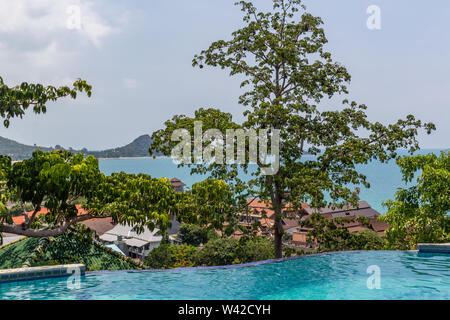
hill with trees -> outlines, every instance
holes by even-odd
[[[34,145],[34,146],[22,144],[16,141],[2,137],[0,137],[0,154],[11,157],[12,160],[22,160],[31,158],[32,154],[36,149],[40,148],[42,151],[47,152],[55,150],[68,150],[74,153],[82,153],[85,155],[92,155],[98,158],[108,158],[131,157],[142,157],[149,156],[149,148],[152,143],[152,138],[148,135],[143,135],[126,145],[121,147],[99,151],[90,151],[85,148],[78,150],[71,148],[66,149],[58,144],[54,147],[45,147]]]

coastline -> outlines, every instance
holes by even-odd
[[[99,160],[114,160],[131,159],[158,159],[169,158],[171,157],[163,156],[154,156],[156,157],[151,156],[135,157],[130,156],[128,157],[119,157],[101,158],[96,158]]]

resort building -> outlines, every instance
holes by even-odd
[[[274,218],[275,214],[270,201],[265,201],[258,199],[247,199],[247,208],[239,214],[239,223],[249,229],[251,229],[254,224],[259,222],[259,234],[272,235],[273,227],[275,222]],[[299,225],[300,218],[308,214],[305,209],[310,207],[306,203],[302,203],[302,208],[299,210],[294,210],[290,204],[287,204],[283,210],[283,212],[286,216],[282,221],[283,228],[286,232],[290,232]]]
[[[117,224],[116,226],[99,237],[100,241],[106,246],[113,247],[114,244],[121,252],[134,259],[138,259],[144,261],[149,252],[160,245],[163,238],[159,229],[156,228],[152,231],[145,227],[143,232],[139,233],[131,226],[121,224]],[[171,241],[174,241],[174,235],[179,231],[180,223],[172,219],[172,227],[167,232]]]
[[[390,225],[377,220],[377,218],[381,215],[375,210],[365,201],[360,201],[357,207],[345,206],[342,208],[336,208],[326,207],[318,209],[310,208],[303,208],[307,215],[301,218],[303,219],[301,220],[308,219],[308,216],[314,213],[319,213],[323,216],[330,219],[341,218],[347,218],[351,220],[359,217],[363,217],[367,218],[369,222],[369,227],[358,221],[350,221],[342,226],[347,229],[351,233],[355,233],[365,229],[370,229],[375,231],[378,235],[383,236],[385,231]],[[316,243],[308,243],[307,238],[308,233],[313,228],[297,226],[291,230],[292,239],[291,243],[295,245],[310,247],[314,247]]]
[[[130,226],[119,224],[115,224],[112,218],[95,218],[80,222],[92,230],[95,231],[101,242],[106,246],[129,257],[143,261],[149,252],[160,245],[162,237],[158,229],[151,231],[145,228],[143,233],[139,234]],[[171,228],[167,231],[170,239],[174,242],[174,237],[178,232],[181,225],[174,216],[171,219]],[[14,224],[19,225],[25,222],[25,215],[13,217]],[[75,205],[78,211],[78,217],[89,213],[79,205]],[[175,184],[179,190],[183,190],[184,184],[180,180],[175,178]],[[35,215],[38,216],[49,213],[48,208],[43,208]],[[21,237],[5,237],[4,244],[20,238]],[[27,212],[30,218],[33,212]]]
[[[171,184],[174,188],[176,192],[182,193],[184,192],[184,188],[186,185],[181,180],[177,178],[173,178],[172,180],[171,178]]]

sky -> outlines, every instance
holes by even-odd
[[[48,104],[48,112],[42,116],[30,112],[22,119],[12,120],[9,129],[0,127],[0,135],[23,143],[44,146],[60,145],[77,149],[85,148],[96,150],[125,145],[140,135],[162,128],[163,122],[177,114],[191,114],[200,107],[215,107],[231,113],[240,120],[243,109],[238,103],[238,97],[241,93],[239,78],[230,78],[227,71],[208,68],[200,69],[191,67],[192,57],[214,41],[230,38],[231,33],[242,26],[242,15],[234,0],[154,0],[148,1],[126,0],[0,0],[0,75],[10,87],[25,81],[49,85],[68,85],[78,78],[84,79],[93,86],[92,98],[80,96],[77,100],[63,99]],[[309,12],[323,19],[325,31],[329,41],[327,48],[336,60],[345,65],[352,76],[349,99],[368,105],[368,119],[388,124],[411,113],[423,121],[436,123],[437,131],[430,136],[421,133],[419,139],[422,148],[448,148],[450,133],[450,2],[446,0],[435,0],[431,2],[404,0],[345,0],[304,0]],[[372,15],[366,11],[371,4],[380,8],[380,29],[369,29],[366,22]],[[255,0],[253,4],[262,9],[271,8],[271,0]],[[335,102],[330,102],[329,109],[337,109]]]

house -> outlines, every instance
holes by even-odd
[[[181,180],[177,178],[173,178],[172,180],[171,178],[171,184],[174,188],[176,192],[182,193],[184,192],[184,188],[186,185]]]
[[[158,247],[162,239],[158,229],[151,231],[145,228],[143,233],[137,234],[132,227],[120,224],[116,225],[110,217],[106,218],[94,218],[81,222],[87,227],[96,232],[102,242],[106,245],[115,245],[122,252],[126,255],[133,258],[144,260],[146,256],[153,248]],[[172,217],[171,222],[171,227],[167,232],[169,236],[174,235],[179,232],[180,224],[175,217]],[[14,223],[19,225],[25,222],[25,217],[22,215],[13,218]],[[78,217],[89,213],[79,205],[75,205],[78,210]],[[36,215],[37,216],[48,213],[50,211],[46,208],[42,208]],[[28,216],[31,217],[32,212],[27,212]]]
[[[350,220],[361,217],[367,218],[369,222],[369,226],[364,225],[362,222],[356,221],[349,221],[348,223],[344,223],[342,227],[346,228],[351,233],[355,233],[367,229],[373,229],[378,235],[383,236],[389,225],[378,220],[380,214],[375,210],[365,201],[359,201],[357,207],[347,205],[342,208],[325,207],[318,209],[308,207],[303,209],[307,214],[301,220],[307,219],[312,213],[318,213],[327,218],[330,219],[342,218]],[[301,226],[293,228],[290,232],[292,236],[292,243],[297,245],[311,247],[315,246],[315,243],[308,243],[307,238],[307,233],[313,229],[309,227],[299,227]]]
[[[115,245],[127,256],[144,261],[149,252],[160,245],[163,238],[159,229],[155,228],[153,231],[145,227],[143,233],[138,233],[134,227],[122,224],[118,224],[99,237],[100,241],[106,246]],[[174,241],[174,235],[178,232],[180,224],[176,221],[172,221],[172,227],[167,232],[171,241]]]
[[[251,228],[255,223],[260,222],[259,232],[263,234],[270,235],[273,233],[273,227],[275,223],[275,213],[271,206],[271,202],[258,199],[247,199],[247,209],[239,214],[239,223],[247,228]],[[302,203],[302,208],[299,210],[294,210],[291,204],[285,205],[283,212],[285,216],[282,220],[283,229],[287,232],[293,229],[299,225],[299,219],[307,213],[303,210],[310,207],[306,203]]]
[[[160,245],[163,236],[160,234],[159,229],[155,229],[152,231],[145,227],[143,233],[137,233],[133,227],[122,224],[119,224],[99,237],[104,245],[115,245],[126,255],[132,258],[135,258],[143,261],[149,252]]]
[[[25,216],[23,215],[18,216],[12,217],[14,224],[19,225],[23,224],[25,221]],[[78,211],[77,216],[80,216],[88,214],[88,211],[87,211],[80,206],[79,204],[75,206]],[[42,208],[36,213],[35,217],[37,217],[44,214],[46,214],[50,211],[46,208]],[[30,218],[32,216],[33,212],[27,212],[27,216]]]
[[[109,218],[96,218],[81,222],[90,229],[96,232],[97,235],[100,236],[104,234],[109,231],[115,227],[115,225],[112,219],[113,218],[107,217]]]
[[[353,218],[362,216],[368,218],[376,218],[381,215],[375,210],[365,201],[359,201],[357,207],[352,207],[354,206],[347,205],[342,208],[332,207],[324,207],[319,209],[313,208],[305,208],[304,210],[309,216],[313,213],[319,213],[324,216],[331,218]]]

